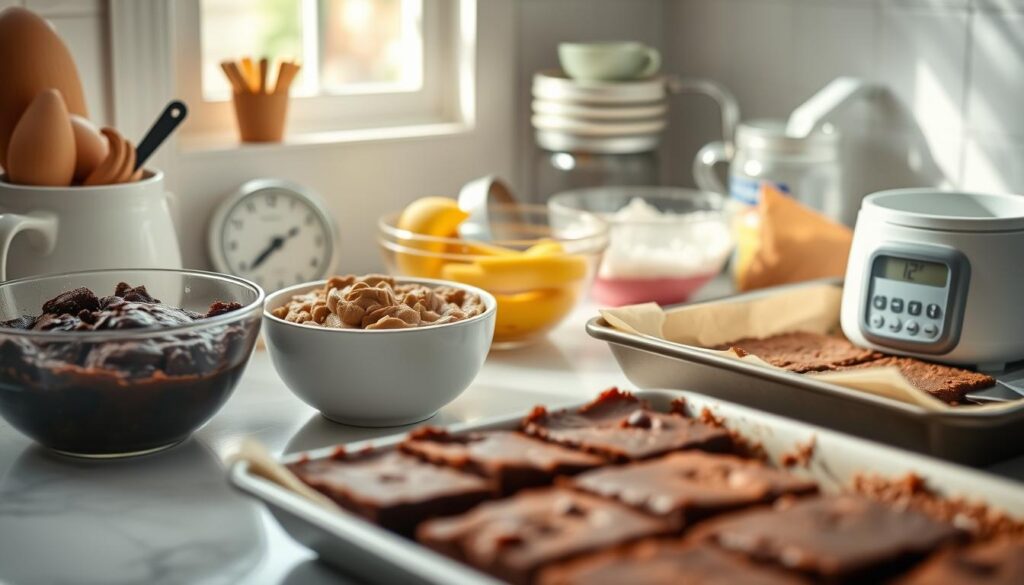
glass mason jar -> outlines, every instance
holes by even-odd
[[[791,197],[837,221],[844,217],[844,201],[841,190],[841,167],[839,157],[839,135],[833,131],[818,131],[805,138],[794,138],[786,135],[784,120],[754,120],[741,123],[736,132],[735,148],[730,149],[724,142],[714,142],[703,147],[694,161],[694,178],[699,188],[724,193],[741,203],[755,206],[762,183],[767,183]],[[729,163],[729,186],[722,185],[714,171],[714,166],[719,163]]]
[[[608,186],[642,186],[659,184],[659,162],[656,150],[647,150],[636,152],[604,152],[577,148],[551,151],[545,150],[539,151],[536,168],[537,184],[537,192],[543,201],[553,194],[581,188]]]

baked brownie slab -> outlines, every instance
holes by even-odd
[[[745,338],[720,345],[716,349],[735,349],[739,355],[751,354],[775,366],[799,373],[833,370],[838,366],[853,365],[883,357],[880,353],[856,346],[844,338],[839,336],[799,331],[769,336],[764,338]]]
[[[393,451],[386,452],[344,455],[335,458],[312,460],[289,465],[290,469],[304,482],[330,497],[342,507],[383,527],[410,537],[418,524],[431,517],[458,514],[491,497],[494,489],[487,481],[474,475],[425,463],[414,457]]]
[[[546,569],[540,573],[537,583],[541,585],[794,585],[808,583],[799,576],[769,567],[758,565],[705,543],[689,543],[652,539],[627,548],[602,552]]]
[[[990,387],[996,383],[995,379],[987,375],[959,368],[927,362],[913,358],[888,356],[867,363],[837,368],[843,370],[894,366],[899,368],[902,375],[915,387],[926,392],[947,403],[961,403],[967,393]]]
[[[813,482],[773,468],[759,462],[728,455],[713,455],[695,451],[670,454],[657,459],[615,467],[609,467],[587,472],[566,482],[573,487],[598,495],[616,499],[626,504],[661,517],[666,517],[680,527],[696,520],[739,508],[771,502],[784,495],[805,495],[817,492],[817,485]]]
[[[858,496],[840,495],[798,499],[779,506],[735,513],[723,517],[700,529],[700,535],[711,539],[725,549],[748,555],[754,560],[773,563],[832,581],[852,579],[879,579],[880,571],[912,561],[946,543],[959,539],[962,533],[949,524],[938,522],[918,512],[886,506]]]
[[[412,432],[407,440],[400,445],[401,450],[435,464],[464,469],[482,476],[494,482],[499,492],[508,495],[524,488],[551,484],[556,475],[570,475],[598,467],[604,463],[603,459],[594,455],[544,442],[517,432],[505,431],[489,431],[456,436],[435,427],[425,427]]]
[[[1004,537],[999,539],[972,545],[968,547],[951,549],[937,555],[899,582],[899,585],[1019,585],[1024,583],[1024,541]]]
[[[576,410],[564,410],[551,412],[539,407],[524,420],[522,427],[527,434],[552,442],[600,455],[616,462],[646,459],[681,449],[698,449],[716,452],[728,451],[732,445],[729,431],[674,413],[668,414],[654,411],[645,403],[629,393],[614,388],[604,392],[594,401]]]
[[[511,498],[485,503],[458,517],[435,519],[422,524],[417,532],[417,539],[431,548],[501,579],[517,584],[530,583],[537,571],[553,563],[643,538],[667,533],[670,528],[667,522],[636,511],[616,502],[562,488],[542,488],[523,492]]]

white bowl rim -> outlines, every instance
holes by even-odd
[[[264,318],[270,321],[308,331],[323,332],[327,334],[377,335],[406,333],[412,334],[418,331],[428,331],[448,327],[467,326],[479,320],[483,320],[497,313],[497,299],[490,293],[477,287],[453,281],[435,279],[392,276],[397,284],[424,284],[435,288],[444,286],[462,289],[477,295],[483,300],[486,308],[484,312],[469,318],[454,322],[397,329],[374,329],[370,330],[353,328],[349,329],[317,327],[287,321],[273,315],[268,308],[282,297],[301,294],[323,286],[329,279],[310,281],[290,286],[267,295],[263,307]]]

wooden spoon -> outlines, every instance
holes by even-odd
[[[44,90],[55,89],[59,91],[70,113],[87,116],[83,89],[75,63],[70,51],[48,22],[29,10],[16,6],[0,10],[0,166],[7,167],[6,161],[12,134],[15,127],[33,100]]]
[[[61,93],[55,89],[48,89],[41,92],[34,98],[15,126],[9,143],[6,172],[9,182],[17,184],[47,186],[70,186],[74,173],[76,161],[75,139],[71,121]]]
[[[109,152],[106,158],[83,180],[83,185],[90,186],[113,184],[125,181],[128,177],[124,176],[126,166],[129,156],[128,149],[134,150],[130,143],[128,143],[118,131],[112,128],[104,127],[100,131],[108,139],[109,147]]]
[[[108,141],[91,121],[81,116],[72,114],[70,118],[75,140],[76,158],[74,177],[75,183],[81,183],[106,157],[109,151]]]

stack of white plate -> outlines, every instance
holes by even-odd
[[[666,80],[660,76],[625,82],[584,82],[571,79],[559,70],[546,70],[535,74],[533,82],[532,124],[535,129],[538,146],[549,151],[579,150],[602,153],[623,153],[651,151],[657,148],[661,133],[667,125],[668,104],[666,98]]]

